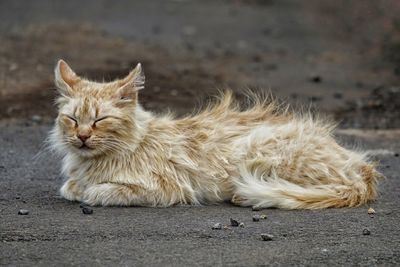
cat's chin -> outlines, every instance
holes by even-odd
[[[91,157],[98,156],[102,153],[100,151],[94,148],[90,148],[86,146],[82,146],[80,147],[73,147],[72,150],[73,153],[81,157],[89,158]]]

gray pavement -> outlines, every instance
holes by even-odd
[[[372,219],[367,213],[368,206],[350,209],[332,209],[316,211],[290,211],[271,209],[255,212],[247,208],[235,207],[227,203],[217,206],[178,206],[170,208],[145,208],[95,207],[93,215],[83,215],[78,203],[69,202],[60,198],[57,191],[62,181],[59,175],[59,159],[45,152],[39,158],[35,157],[42,145],[50,126],[0,125],[0,131],[0,264],[15,266],[58,266],[63,265],[108,266],[116,264],[131,266],[145,265],[196,266],[257,266],[268,265],[285,266],[290,265],[313,266],[343,265],[352,266],[395,266],[400,264],[400,227],[399,223],[400,185],[400,158],[394,155],[400,148],[398,131],[382,131],[378,134],[355,130],[340,132],[341,140],[349,146],[375,150],[380,163],[380,168],[387,177],[380,185],[381,197],[371,205],[377,212]],[[220,230],[211,230],[212,225],[218,222],[229,224],[230,217],[245,223],[245,227]],[[252,222],[252,214],[266,214],[268,218],[259,222]],[[274,234],[274,241],[261,241],[260,233]],[[29,210],[29,216],[18,215],[19,208]],[[362,235],[363,228],[368,228],[372,233],[368,236]]]

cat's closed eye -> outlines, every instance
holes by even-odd
[[[100,122],[108,119],[112,117],[108,116],[104,116],[102,117],[101,117],[97,119],[94,120],[93,125],[94,126],[98,123]]]
[[[75,128],[78,124],[77,119],[71,116],[66,114],[62,114],[64,119],[65,117],[67,120],[75,125]]]

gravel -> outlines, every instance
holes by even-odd
[[[93,209],[92,209],[88,207],[83,207],[82,210],[83,214],[88,215],[93,214]]]
[[[217,223],[212,226],[212,230],[221,230],[222,228],[222,224],[221,223]]]
[[[272,241],[274,237],[273,235],[265,233],[261,234],[261,237],[263,241]]]
[[[376,213],[374,209],[373,208],[369,208],[367,212],[369,213],[367,214],[375,214]]]
[[[364,228],[362,234],[365,235],[370,235],[371,233],[369,229],[365,228],[365,230]]]
[[[238,221],[231,218],[230,217],[230,222],[232,227],[238,227],[240,223]]]
[[[18,211],[18,215],[28,215],[29,213],[29,211],[25,209],[21,209]]]
[[[314,75],[310,77],[310,81],[314,83],[318,83],[322,82],[322,77],[318,75]]]
[[[262,215],[256,214],[255,213],[252,218],[254,222],[258,222],[258,221],[267,219],[267,215],[263,214]]]

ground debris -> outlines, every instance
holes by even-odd
[[[318,83],[322,82],[322,77],[319,75],[313,75],[309,78],[310,80],[310,81],[314,83]]]
[[[253,215],[253,218],[252,218],[254,222],[258,222],[258,221],[267,219],[267,215],[263,214],[262,215],[257,214]]]
[[[337,116],[341,120],[343,125],[349,128],[353,127],[362,128],[389,129],[397,128],[400,124],[400,118],[399,114],[400,108],[400,87],[390,87],[381,85],[372,90],[367,96],[357,100],[351,100],[348,104],[347,109],[338,113]]]
[[[83,207],[82,210],[83,214],[88,215],[93,214],[93,209],[92,209],[88,207]]]
[[[39,115],[33,115],[31,118],[32,121],[38,123],[40,123],[42,121],[42,117]]]
[[[274,237],[273,235],[265,233],[262,233],[261,236],[262,240],[265,241],[272,241]]]
[[[212,230],[221,230],[222,228],[222,224],[220,223],[216,223],[212,226]]]
[[[376,213],[374,209],[370,207],[368,210],[368,214],[371,214],[369,215],[374,214]]]
[[[28,215],[29,213],[29,211],[25,209],[21,209],[18,211],[18,215]]]
[[[238,221],[231,218],[230,219],[230,223],[232,227],[238,227],[240,223]]]
[[[362,232],[363,235],[370,235],[371,233],[369,229],[365,228],[364,228]]]

